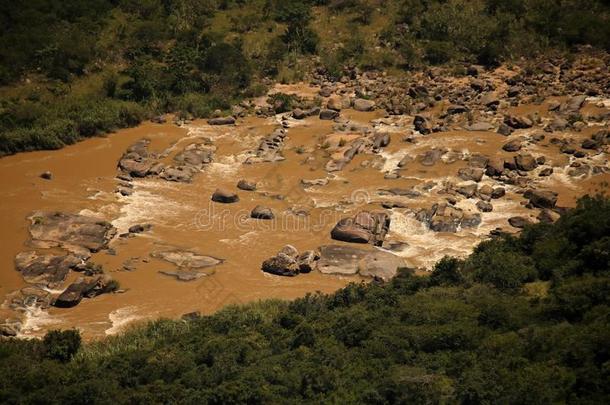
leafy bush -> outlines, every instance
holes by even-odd
[[[80,333],[76,330],[68,330],[64,331],[54,330],[46,334],[42,342],[44,352],[46,357],[62,362],[66,362],[72,359],[72,358],[78,351],[81,345],[81,338]]]

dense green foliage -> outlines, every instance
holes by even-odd
[[[43,342],[13,340],[0,342],[0,403],[213,403],[458,403],[609,403],[610,353],[608,343],[610,336],[610,199],[585,198],[555,225],[540,224],[527,228],[520,237],[505,237],[482,243],[467,260],[442,259],[429,277],[418,277],[405,270],[387,284],[353,284],[331,295],[312,295],[290,302],[269,301],[246,306],[227,308],[214,315],[186,321],[158,321],[106,341],[85,345],[69,362],[64,355],[72,338],[51,332]]]
[[[385,68],[411,69],[431,63],[476,62],[492,65],[502,60],[585,43],[610,50],[610,6],[603,0],[194,0],[42,0],[20,1],[0,0],[0,87],[0,141],[0,155],[26,150],[57,148],[82,138],[132,125],[149,115],[167,111],[179,111],[184,116],[206,117],[216,109],[226,110],[243,96],[260,95],[262,78],[269,76],[285,81],[301,79],[315,53],[330,75],[339,78],[345,65],[359,65],[366,69]]]

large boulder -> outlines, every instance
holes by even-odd
[[[155,159],[150,156],[148,152],[148,147],[151,142],[147,139],[142,139],[131,145],[130,145],[119,161],[118,165],[119,169],[123,171],[126,174],[133,177],[146,177],[155,163]]]
[[[338,222],[331,232],[331,237],[336,240],[354,243],[370,243],[379,246],[382,244],[390,225],[390,216],[385,212],[373,212],[363,211],[351,218],[344,218]]]
[[[317,266],[318,270],[323,274],[346,275],[353,275],[360,274],[361,276],[374,278],[387,281],[395,276],[399,268],[405,267],[404,261],[400,258],[390,253],[379,250],[372,250],[357,248],[349,246],[329,245],[319,247],[320,257]]]
[[[482,179],[484,172],[485,171],[481,168],[472,167],[469,167],[465,168],[459,169],[458,174],[458,178],[459,176],[462,180],[469,181],[473,181],[478,182]]]
[[[160,175],[161,178],[168,181],[175,182],[187,183],[191,182],[194,176],[198,170],[191,166],[179,166],[175,167],[171,166],[163,169]]]
[[[540,208],[544,208],[551,209],[555,207],[557,202],[558,196],[556,192],[544,190],[529,190],[524,193],[524,197],[528,199],[533,206]]]
[[[377,250],[366,255],[358,263],[358,271],[361,276],[374,278],[376,279],[380,279],[387,282],[395,276],[399,268],[405,267],[404,260],[390,253]]]
[[[279,254],[271,258],[264,261],[262,265],[262,270],[265,272],[277,275],[284,276],[296,276],[299,272],[299,266],[297,262],[294,258],[280,252]]]
[[[95,218],[82,215],[62,213],[60,212],[47,212],[39,211],[32,214],[29,218],[31,222],[30,229],[30,234],[33,240],[47,243],[50,246],[59,246],[70,245],[84,248],[93,252],[96,252],[106,247],[111,238],[116,234],[116,229],[109,223]]]
[[[452,115],[464,113],[468,111],[468,108],[462,105],[450,105],[447,109],[447,114]]]
[[[375,107],[375,103],[374,101],[358,98],[360,99],[355,99],[353,103],[353,107],[355,110],[364,112],[367,111],[372,111]]]
[[[486,167],[486,175],[490,176],[491,177],[500,176],[504,171],[504,159],[494,158],[489,161]]]
[[[236,121],[234,117],[230,116],[226,116],[228,117],[222,117],[209,119],[208,122],[209,125],[230,125],[235,124]]]
[[[36,284],[43,284],[50,288],[54,288],[64,282],[70,270],[82,262],[83,260],[71,254],[63,255],[58,255],[47,253],[41,253],[34,251],[26,251],[18,254],[15,259],[15,264],[17,269],[21,274],[26,282]]]
[[[333,120],[339,116],[339,112],[331,109],[322,109],[319,114],[319,118],[322,120]]]
[[[299,273],[308,273],[314,270],[317,266],[317,262],[320,257],[318,252],[312,250],[308,250],[303,252],[299,254],[296,260],[299,267]]]
[[[521,229],[531,224],[534,223],[527,218],[520,216],[509,217],[508,221],[511,226],[515,228]]]
[[[519,154],[514,159],[517,169],[524,171],[531,171],[535,169],[538,165],[536,159],[530,154]]]
[[[75,282],[69,285],[56,299],[53,304],[55,307],[67,308],[75,306],[79,304],[84,297],[91,298],[101,294],[113,291],[115,285],[110,277],[105,275],[93,277],[81,277]]]
[[[513,140],[503,145],[502,149],[505,151],[510,152],[516,152],[520,150],[522,146],[520,140]]]
[[[353,275],[357,274],[359,261],[365,257],[371,251],[348,246],[330,245],[320,246],[320,259],[318,262],[318,269],[321,273],[326,274]]]
[[[419,156],[420,163],[425,166],[432,166],[436,164],[442,157],[447,151],[443,149],[435,148],[430,150]]]
[[[428,119],[425,117],[421,115],[417,115],[414,117],[414,121],[413,123],[415,130],[419,132],[423,135],[426,135],[431,133],[432,131],[432,127]]]
[[[565,111],[568,112],[574,113],[579,111],[584,104],[586,100],[586,96],[584,95],[580,95],[572,97],[566,102],[565,107]]]
[[[509,115],[504,118],[504,123],[510,127],[516,129],[522,129],[531,128],[534,124],[532,120],[523,116],[519,116]]]

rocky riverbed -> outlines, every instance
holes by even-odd
[[[292,298],[316,291],[330,292],[354,280],[388,280],[402,267],[424,271],[444,255],[465,256],[479,241],[503,233],[515,233],[530,222],[554,221],[583,194],[608,191],[610,178],[609,149],[610,79],[608,54],[582,54],[573,61],[549,60],[526,66],[503,66],[491,71],[472,65],[460,77],[437,68],[402,77],[347,69],[340,81],[329,81],[322,70],[313,72],[307,83],[274,86],[271,91],[296,95],[291,109],[265,97],[246,101],[233,108],[233,115],[192,122],[168,116],[104,138],[88,140],[58,151],[28,153],[0,159],[3,228],[0,279],[0,334],[34,337],[51,328],[78,327],[89,338],[115,333],[133,321],[195,312],[210,313],[225,305],[267,298]]]

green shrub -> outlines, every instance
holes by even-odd
[[[81,345],[81,338],[80,333],[76,330],[68,330],[64,331],[54,330],[47,333],[44,337],[42,343],[45,356],[51,359],[60,361],[61,362],[66,362],[72,359],[72,358],[78,351]]]
[[[525,282],[533,280],[537,273],[532,259],[506,246],[506,242],[493,240],[492,241],[484,242],[479,245],[466,263],[466,270],[472,270],[475,281],[483,283],[489,283],[502,290],[507,291],[517,291]]]

